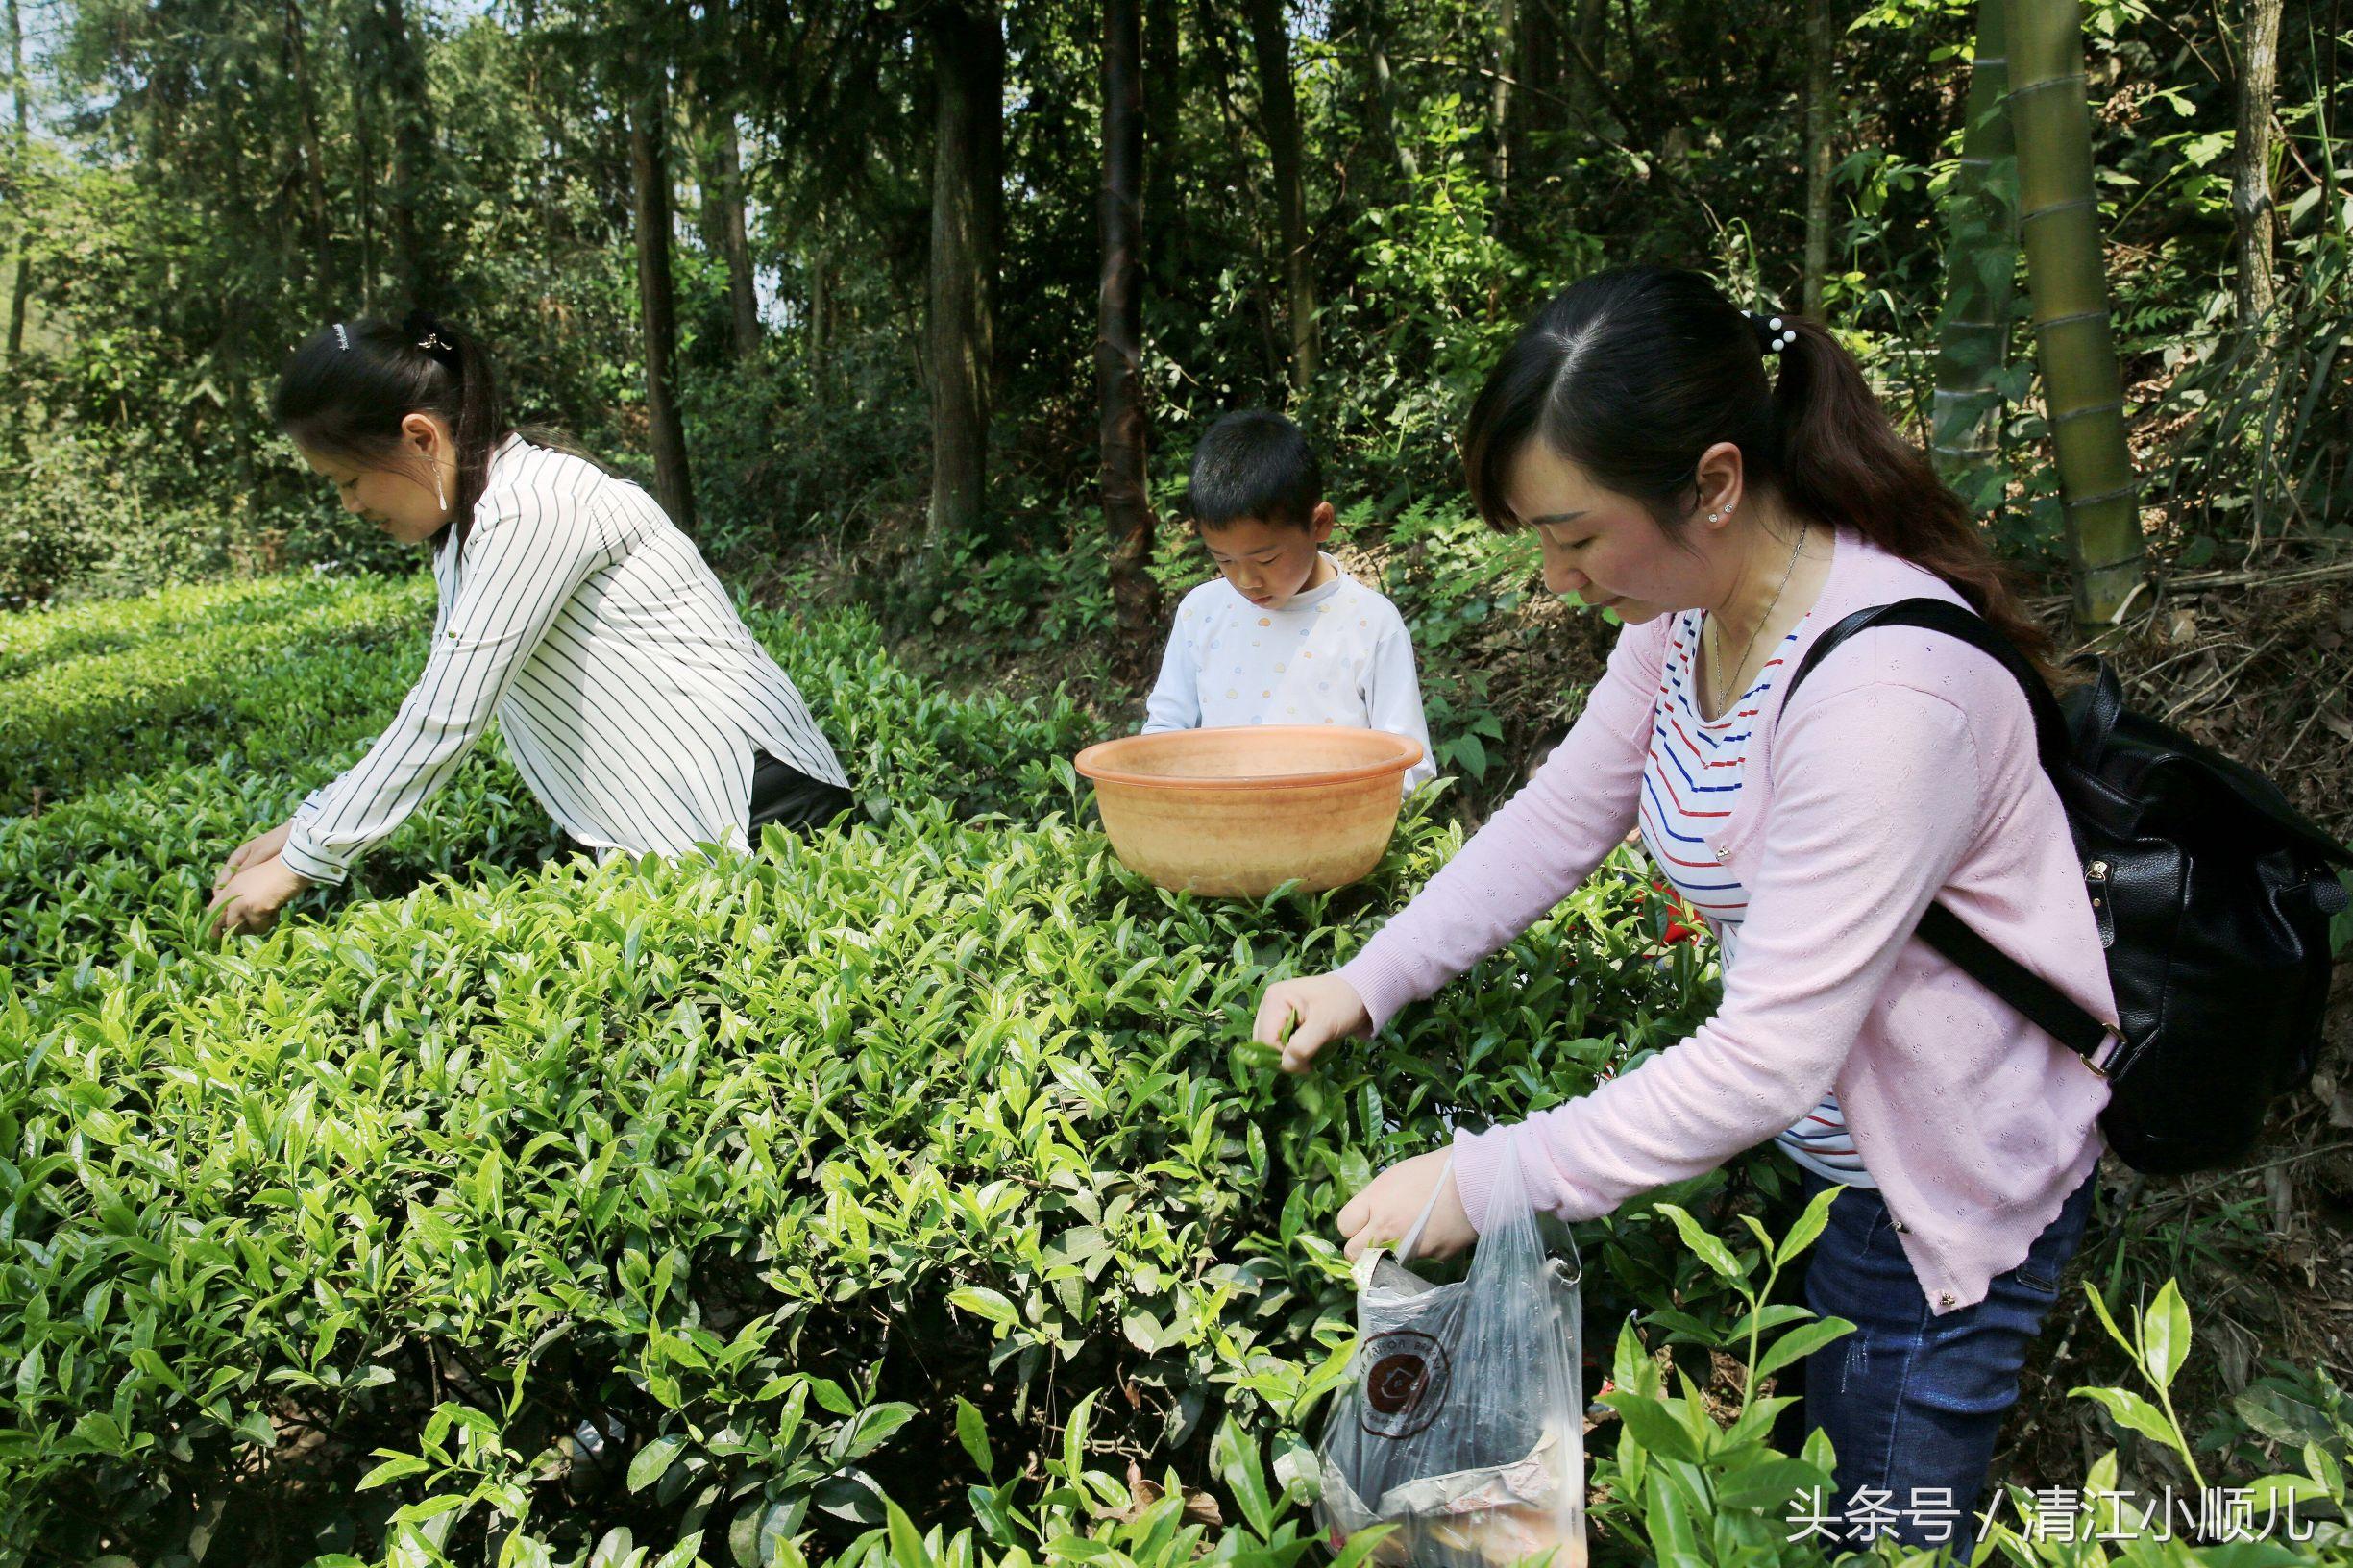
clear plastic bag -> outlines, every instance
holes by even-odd
[[[1516,1157],[1503,1160],[1467,1278],[1435,1286],[1404,1266],[1444,1185],[1394,1253],[1369,1248],[1357,1264],[1360,1348],[1321,1440],[1319,1517],[1336,1552],[1355,1533],[1379,1523],[1397,1527],[1375,1551],[1372,1561],[1423,1568],[1479,1568],[1549,1559],[1553,1568],[1585,1568],[1581,1325],[1578,1271],[1545,1252]]]

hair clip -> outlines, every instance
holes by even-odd
[[[1777,354],[1798,340],[1794,330],[1786,328],[1783,319],[1777,315],[1768,318],[1757,312],[1748,312],[1749,319],[1757,328],[1761,353]]]
[[[351,343],[345,324],[339,321],[333,325],[333,331],[338,342],[339,350],[348,352]]]
[[[417,345],[420,349],[429,352],[446,352],[452,347],[440,337],[437,331],[429,330],[424,337],[418,340]]]

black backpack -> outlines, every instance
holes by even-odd
[[[2125,710],[2115,674],[2097,662],[2096,678],[2059,699],[2011,644],[1977,615],[1943,600],[1913,599],[1853,612],[1818,638],[1790,678],[1785,703],[1821,659],[1867,626],[1915,625],[1960,639],[2002,663],[2024,690],[2034,714],[2041,763],[2056,786],[2071,825],[2119,1008],[2120,1045],[2103,1067],[2113,1094],[2099,1120],[2111,1150],[2141,1172],[2173,1174],[2229,1164],[2252,1144],[2273,1096],[2306,1084],[2314,1070],[2330,974],[2329,924],[2348,896],[2333,868],[2353,865],[2353,856],[2292,808],[2270,781],[2147,717]],[[2110,1033],[2098,1020],[1972,930],[1940,902],[1926,909],[1918,936],[2088,1063]]]

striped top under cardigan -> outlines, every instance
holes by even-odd
[[[316,882],[340,882],[354,860],[391,832],[445,779],[496,715],[519,772],[564,831],[588,848],[677,854],[700,843],[744,844],[755,747],[818,780],[846,787],[848,780],[797,688],[743,625],[729,597],[693,544],[642,488],[583,460],[508,436],[498,447],[461,548],[446,538],[433,556],[438,603],[429,661],[397,715],[357,764],[303,802],[282,852],[286,867]]]
[[[1646,848],[1680,897],[1703,918],[1717,938],[1722,962],[1728,972],[1734,959],[1749,892],[1707,849],[1708,840],[1727,817],[1739,791],[1752,727],[1765,695],[1783,672],[1786,652],[1798,634],[1795,628],[1728,712],[1713,723],[1702,720],[1694,698],[1700,612],[1684,612],[1669,635],[1637,814]],[[1797,1163],[1836,1183],[1875,1186],[1856,1152],[1833,1089],[1812,1112],[1777,1137],[1776,1143]]]

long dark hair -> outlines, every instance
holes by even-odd
[[[1696,501],[1698,459],[1716,442],[1739,447],[1748,482],[1770,487],[1799,515],[1851,530],[1942,578],[2048,674],[2053,642],[2027,615],[1963,502],[1939,480],[1925,453],[1895,429],[1851,355],[1820,325],[1781,311],[1777,333],[1731,304],[1708,278],[1683,269],[1642,266],[1609,270],[1577,282],[1537,310],[1490,374],[1470,412],[1462,443],[1469,485],[1483,519],[1501,531],[1520,527],[1506,499],[1510,467],[1532,438],[1577,464],[1605,488],[1638,499],[1672,538]]]
[[[477,340],[437,316],[418,309],[397,323],[378,317],[334,323],[311,334],[288,358],[272,400],[273,420],[287,436],[310,452],[378,465],[400,445],[402,419],[418,412],[436,414],[451,428],[458,475],[452,527],[442,539],[462,541],[475,504],[484,491],[492,451],[510,430],[491,355]]]

